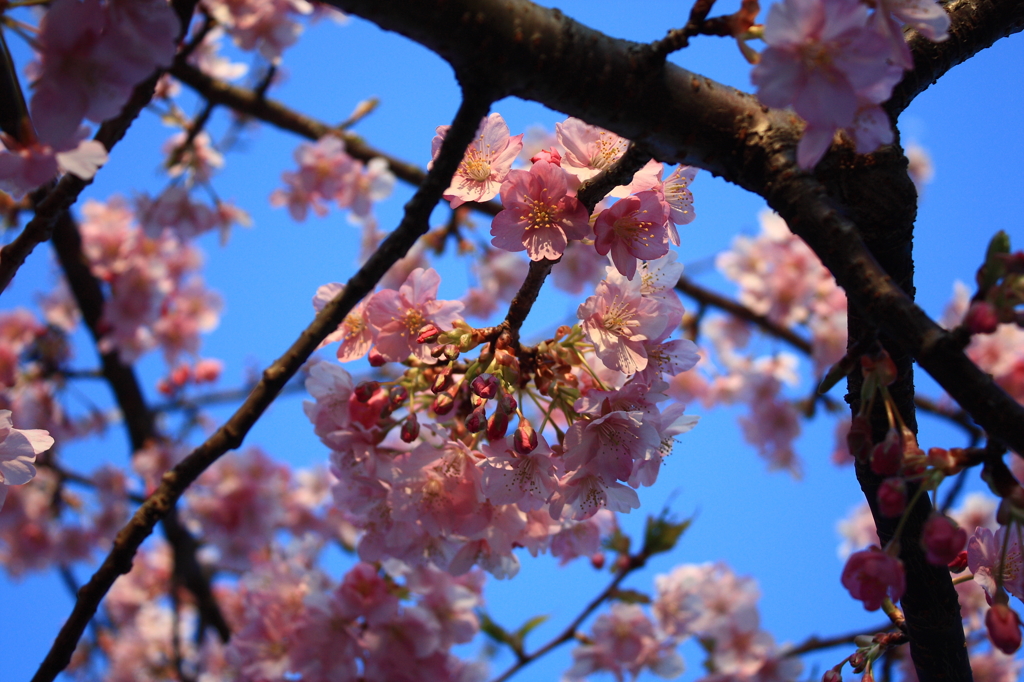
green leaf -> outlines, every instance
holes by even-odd
[[[521,645],[523,643],[527,634],[548,620],[550,616],[541,614],[530,619],[517,629],[514,635],[518,640]]]
[[[515,640],[513,635],[509,633],[502,627],[492,620],[486,612],[480,610],[479,614],[481,629],[485,634],[498,643],[514,646]]]
[[[647,557],[672,550],[682,535],[692,523],[692,519],[687,519],[680,522],[675,522],[668,516],[669,512],[665,508],[658,517],[649,517],[646,525],[644,542],[642,554]]]

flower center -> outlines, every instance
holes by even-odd
[[[488,157],[482,157],[479,151],[471,148],[467,152],[466,156],[461,165],[462,174],[474,181],[479,182],[484,182],[491,176],[491,166]]]
[[[556,207],[557,206],[540,201],[529,199],[530,209],[527,219],[528,224],[525,229],[550,229],[555,221]]]

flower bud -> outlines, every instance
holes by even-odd
[[[454,397],[448,393],[439,393],[436,397],[432,404],[432,410],[436,415],[441,416],[448,414],[454,407]]]
[[[500,440],[506,436],[509,420],[508,415],[500,410],[496,410],[487,423],[487,438],[491,441]]]
[[[417,338],[417,343],[421,344],[428,343],[432,343],[436,341],[441,332],[439,328],[432,323],[429,323],[420,328]]]
[[[403,442],[410,443],[414,441],[419,436],[420,426],[415,413],[410,413],[403,423],[400,430],[400,437]]]
[[[874,376],[878,386],[887,386],[892,384],[897,378],[897,369],[894,362],[886,351],[880,350],[878,353],[861,356],[861,363],[864,374],[866,375],[870,374]]]
[[[604,567],[606,559],[606,555],[602,552],[598,552],[590,556],[591,564],[595,569],[600,570]]]
[[[477,433],[487,428],[487,419],[485,411],[483,407],[479,407],[472,412],[465,420],[465,428],[471,433]]]
[[[968,555],[967,551],[962,551],[958,553],[957,557],[948,563],[948,568],[952,573],[957,574],[962,573],[968,566]]]
[[[561,161],[561,156],[557,149],[553,147],[541,150],[530,159],[531,163],[536,163],[539,161],[544,161],[560,167]]]
[[[430,389],[435,395],[448,390],[451,386],[453,382],[450,371],[443,371],[435,376]]]
[[[1020,629],[1021,623],[1018,614],[1006,604],[998,603],[992,605],[985,617],[985,621],[989,636],[994,646],[1006,654],[1010,655],[1016,652],[1021,646],[1022,638]]]
[[[354,391],[354,395],[357,401],[364,403],[368,402],[380,388],[380,383],[371,380],[362,382],[355,387]]]
[[[963,324],[971,334],[989,334],[993,333],[997,330],[999,323],[998,315],[994,306],[987,301],[982,300],[980,301],[974,301],[970,306],[964,318]]]
[[[831,669],[826,671],[822,678],[822,682],[842,682],[842,677],[840,671],[835,669]]]
[[[880,512],[885,516],[892,518],[902,515],[907,503],[906,483],[901,477],[891,477],[884,479],[878,490],[877,497]]]
[[[492,399],[497,395],[499,387],[498,379],[492,374],[485,373],[474,378],[470,385],[471,391],[476,395],[486,400]]]
[[[850,454],[858,460],[862,462],[867,460],[870,455],[872,440],[871,426],[867,417],[859,415],[852,419],[851,425],[847,437],[847,443]]]
[[[943,448],[935,447],[931,447],[927,452],[927,458],[928,464],[947,476],[954,475],[960,471],[962,467],[958,463],[957,459],[952,451]]]
[[[460,351],[458,346],[451,344],[442,345],[442,354],[447,361],[454,362],[460,355]]]
[[[933,513],[924,524],[921,539],[922,548],[926,550],[926,561],[935,565],[947,565],[956,559],[967,543],[967,536],[965,531],[957,526],[949,517],[939,513]]]
[[[389,390],[389,403],[392,410],[398,409],[400,407],[405,403],[408,398],[408,391],[404,386],[396,385]]]
[[[903,444],[896,429],[890,428],[883,442],[875,445],[871,451],[871,468],[874,473],[883,476],[893,476],[899,472],[903,462]]]
[[[385,365],[387,361],[375,347],[374,347],[369,350],[367,358],[369,363],[372,367],[380,367]]]
[[[513,437],[513,446],[516,452],[522,455],[526,455],[534,451],[538,445],[538,435],[527,419],[520,418],[519,425]]]
[[[901,598],[905,590],[905,574],[902,562],[876,547],[871,548],[851,554],[842,573],[841,582],[854,598],[863,602],[865,609],[872,611],[879,609],[887,595],[894,603]]]

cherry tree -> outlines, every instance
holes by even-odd
[[[725,7],[699,0],[678,17],[650,17],[665,37],[651,42],[624,41],[525,0],[368,1],[244,0],[28,0],[3,6],[0,186],[6,223],[21,230],[0,250],[0,279],[9,300],[15,274],[41,260],[48,241],[59,271],[33,305],[0,311],[0,559],[10,577],[57,568],[74,594],[74,605],[33,679],[142,680],[507,680],[556,649],[573,646],[564,679],[683,675],[682,644],[698,642],[707,682],[781,682],[800,679],[1012,680],[1019,676],[1021,635],[1024,414],[1024,252],[996,227],[971,255],[976,282],[960,286],[942,319],[931,319],[914,301],[913,235],[918,201],[932,168],[924,150],[901,146],[901,115],[919,94],[959,64],[1024,27],[1024,4],[1010,0],[784,0],[762,8],[756,0]],[[782,645],[761,623],[757,582],[723,563],[681,563],[641,584],[642,569],[672,552],[694,522],[666,509],[648,514],[639,534],[626,526],[704,411],[731,406],[742,436],[776,475],[802,475],[795,439],[812,420],[834,422],[838,438],[815,446],[858,482],[866,504],[842,524],[848,542],[835,588],[885,619],[880,626]],[[251,224],[249,213],[216,191],[224,165],[254,163],[257,125],[298,136],[267,203],[293,222],[346,219],[356,229],[342,258],[359,262],[348,281],[322,281],[292,344],[239,389],[214,390],[227,362],[200,351],[228,303],[205,282],[201,243],[215,230],[229,259],[231,231]],[[347,18],[401,34],[448,62],[460,89],[461,103],[422,140],[423,167],[357,134],[379,104],[367,98],[340,124],[329,124],[274,98],[297,41],[310,24]],[[547,641],[535,643],[542,616],[503,623],[486,610],[486,590],[541,554],[607,574],[604,586]],[[738,235],[714,260],[728,291],[700,285],[684,266],[687,231],[699,226],[697,180],[712,174],[766,201],[757,234]],[[295,470],[245,439],[281,393],[303,393],[303,427],[322,444],[321,467]],[[155,117],[175,130],[163,146],[163,189],[90,195],[141,125]],[[697,41],[720,41],[749,72],[749,94],[677,65]],[[509,98],[534,101],[564,116],[550,129],[513,130],[500,109]],[[86,471],[71,455],[123,427],[129,454]],[[916,413],[928,413],[959,431],[958,442],[919,442]],[[574,302],[572,319],[537,322],[553,289]],[[395,225],[378,219],[396,185],[412,191]],[[441,292],[457,261],[472,270],[466,289],[452,298]],[[98,378],[113,396],[112,412],[80,398]],[[483,639],[510,663],[495,671],[470,648]],[[915,363],[945,394],[933,398],[915,393]],[[959,499],[965,482],[981,479],[991,494]],[[828,668],[806,670],[803,657],[824,650]],[[227,109],[233,117],[222,133],[213,129],[214,114]],[[340,574],[331,567],[331,551],[348,557]],[[97,368],[81,365],[93,345]]]

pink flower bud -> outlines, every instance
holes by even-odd
[[[1006,604],[997,603],[992,605],[985,617],[985,621],[989,636],[994,646],[1006,654],[1013,654],[1020,648],[1022,641],[1021,630],[1021,624],[1018,614]]]
[[[471,433],[477,433],[484,430],[487,426],[487,419],[485,411],[483,407],[479,407],[472,412],[465,420],[465,428]]]
[[[956,558],[966,545],[967,539],[966,531],[960,528],[947,516],[934,512],[925,523],[923,528],[921,540],[922,546],[926,551],[926,560],[935,565],[947,565]]]
[[[357,401],[364,403],[368,402],[380,388],[380,386],[378,382],[370,380],[362,382],[354,388],[354,394]]]
[[[906,485],[904,479],[897,477],[891,477],[884,480],[878,489],[877,498],[880,512],[884,515],[891,518],[902,515],[907,503]]]
[[[507,432],[509,420],[508,415],[497,409],[488,421],[487,426],[487,437],[491,442],[504,438]]]
[[[498,378],[493,375],[484,373],[473,379],[470,386],[472,392],[476,395],[486,400],[493,399],[498,392],[499,386]]]
[[[213,359],[202,359],[196,363],[194,371],[195,379],[196,383],[211,383],[217,381],[223,370],[223,362]]]
[[[419,331],[417,339],[417,343],[423,344],[436,342],[441,332],[437,326],[431,323],[423,326]]]
[[[400,437],[403,442],[410,443],[414,441],[419,436],[420,426],[415,413],[410,413],[403,423],[400,430]]]
[[[974,301],[970,306],[964,320],[963,324],[971,334],[990,334],[995,332],[999,325],[999,321],[996,309],[988,302],[983,300],[981,301]]]
[[[602,552],[598,552],[590,556],[591,564],[595,569],[600,570],[604,567],[606,559],[606,555]]]
[[[899,473],[903,459],[903,444],[896,429],[890,429],[882,443],[875,445],[871,451],[871,468],[874,473],[883,476],[892,476]]]
[[[840,671],[835,669],[831,669],[826,671],[822,678],[822,682],[842,682],[842,677]]]
[[[529,422],[525,419],[520,419],[519,424],[513,438],[513,444],[515,451],[522,455],[526,455],[534,451],[538,445],[538,435]]]
[[[887,595],[894,603],[901,598],[905,590],[905,576],[902,563],[876,547],[872,547],[866,550],[855,552],[849,557],[842,573],[841,582],[854,598],[863,602],[865,609],[872,611],[879,609]]]
[[[174,385],[180,387],[191,381],[192,377],[192,371],[188,364],[184,363],[180,364],[171,371],[169,378],[170,382]]]
[[[381,353],[374,347],[369,350],[367,358],[369,363],[372,367],[380,367],[385,365],[387,361]]]
[[[544,161],[560,167],[561,157],[560,153],[553,146],[552,148],[541,150],[530,159],[531,163],[536,163],[539,161]]]
[[[958,553],[957,557],[952,560],[948,565],[949,570],[953,573],[956,574],[962,573],[968,566],[968,554],[966,550]]]

